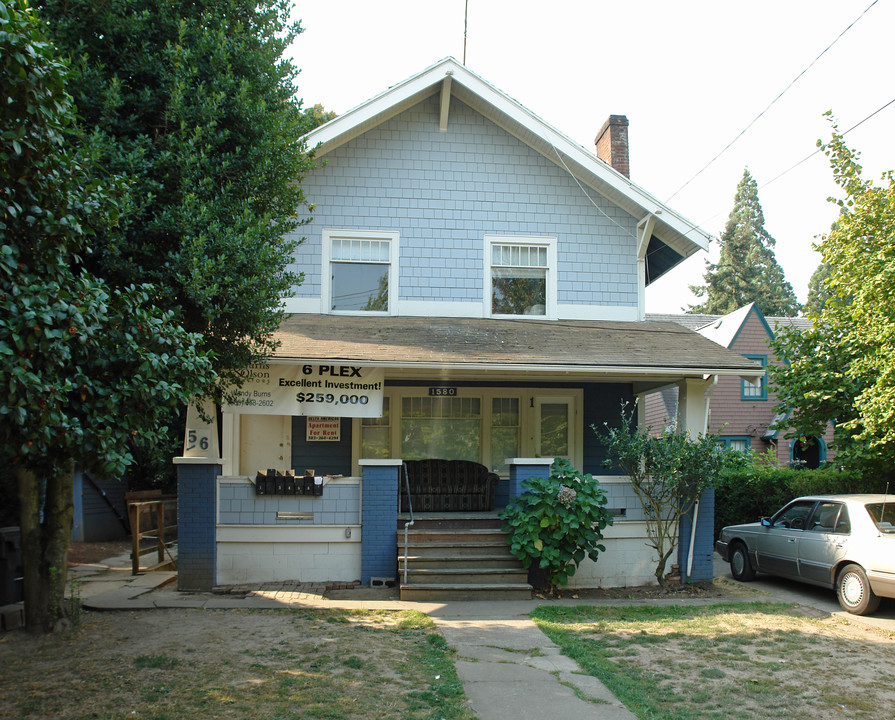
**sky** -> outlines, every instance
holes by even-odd
[[[717,238],[723,232],[744,168],[756,179],[767,231],[776,241],[776,257],[801,302],[807,299],[808,282],[821,257],[812,246],[827,231],[839,212],[827,198],[841,195],[817,140],[829,141],[832,126],[823,113],[831,110],[850,147],[860,152],[865,178],[879,182],[882,172],[895,169],[895,102],[895,74],[892,33],[895,28],[895,0],[790,0],[712,1],[595,0],[468,0],[465,53],[467,67],[579,144],[592,150],[596,133],[610,113],[628,116],[632,181]],[[305,29],[292,46],[292,61],[301,70],[297,83],[306,106],[320,104],[339,115],[448,56],[464,61],[464,19],[467,0],[321,0],[296,3],[294,14]],[[706,260],[717,260],[718,244],[713,242],[708,253],[699,252],[647,288],[647,312],[678,312],[699,301],[687,287],[704,282]]]

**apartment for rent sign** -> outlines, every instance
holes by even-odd
[[[259,365],[247,369],[245,383],[238,393],[238,400],[224,410],[244,414],[298,415],[321,417],[382,417],[384,368],[368,368],[350,365]]]

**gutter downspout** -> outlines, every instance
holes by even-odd
[[[694,548],[699,506],[699,499],[697,498],[694,504],[693,513],[693,519],[691,525],[691,535],[688,549],[687,570],[687,579],[690,578],[694,556]],[[707,388],[705,399],[705,413],[702,434],[707,434],[709,418],[711,397],[717,385],[719,377],[715,375],[710,386]]]

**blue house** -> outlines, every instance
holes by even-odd
[[[669,384],[679,388],[681,426],[702,433],[706,420],[705,390],[718,376],[760,376],[756,364],[673,322],[644,322],[644,288],[688,256],[707,248],[707,234],[628,179],[627,118],[613,115],[598,131],[594,149],[582,147],[452,58],[444,59],[313,131],[305,139],[317,152],[318,166],[301,183],[315,209],[294,260],[305,279],[284,302],[289,315],[278,333],[281,344],[271,363],[253,369],[238,404],[223,408],[221,460],[208,464],[193,441],[180,459],[182,518],[202,516],[180,532],[181,588],[283,579],[368,582],[398,577],[396,538],[406,460],[466,460],[497,476],[493,505],[498,507],[519,492],[519,481],[547,471],[552,458],[562,456],[605,485],[616,520],[599,563],[585,563],[572,580],[580,586],[623,586],[653,582],[654,559],[645,544],[644,516],[626,477],[604,467],[605,455],[591,427],[618,421],[621,404]],[[707,531],[682,533],[680,565],[691,579],[711,578],[711,501],[706,497],[696,523]],[[319,495],[259,494],[259,470],[285,469],[319,478]],[[192,440],[210,432],[194,417]]]

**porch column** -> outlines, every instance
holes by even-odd
[[[532,477],[547,478],[550,474],[550,467],[553,462],[553,458],[508,458],[506,461],[509,467],[509,476],[508,501],[523,494],[522,482]]]
[[[682,581],[711,581],[713,577],[714,506],[715,494],[714,488],[710,487],[702,493],[693,509],[681,519],[679,527],[678,558]],[[707,378],[687,378],[679,383],[679,400],[678,427],[687,432],[692,439],[707,431],[710,398],[716,383],[716,376]]]
[[[221,472],[222,461],[207,458],[187,457],[177,457],[173,461],[177,468],[178,486],[178,559],[177,588],[183,591],[209,591],[216,585],[216,529],[217,479]]]
[[[362,459],[358,462],[362,466],[361,541],[361,584],[368,585],[375,578],[395,579],[397,575],[397,521],[402,459]]]

